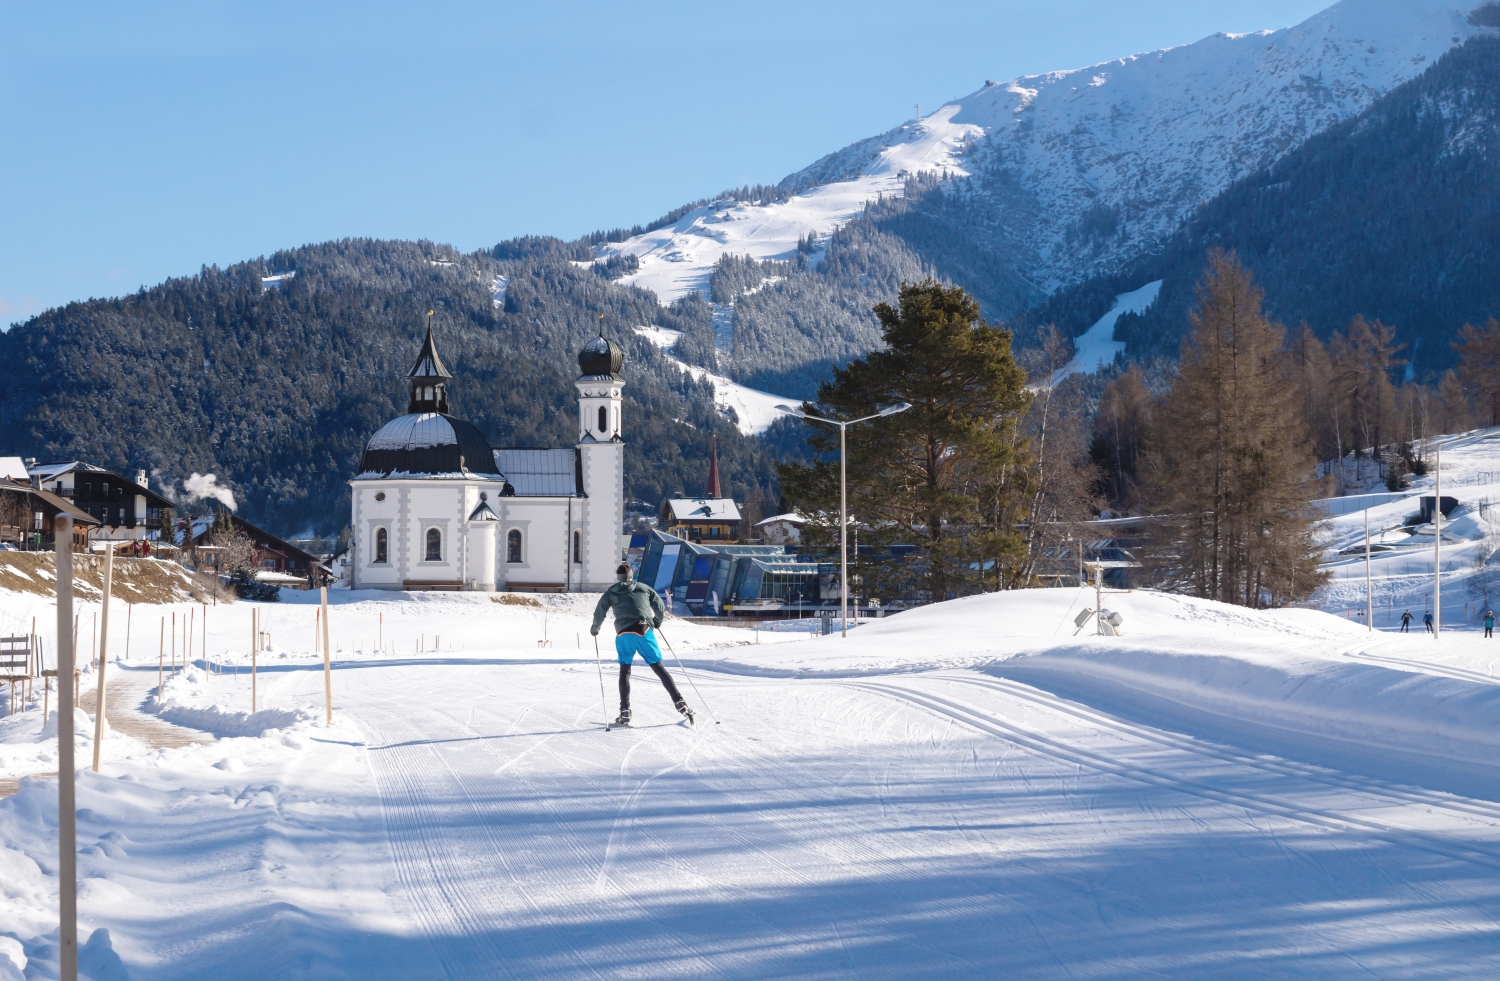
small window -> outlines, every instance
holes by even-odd
[[[388,533],[386,528],[382,527],[376,530],[375,541],[375,553],[374,562],[377,564],[384,564],[388,562]]]
[[[507,539],[507,562],[517,564],[523,562],[522,551],[522,532],[518,529],[513,529],[508,532]]]
[[[581,531],[574,531],[572,544],[573,560],[574,564],[581,564]]]
[[[442,538],[441,531],[436,528],[430,528],[426,534],[426,561],[433,562],[442,561]]]
[[[598,424],[597,431],[602,435],[607,433],[609,428],[608,423],[608,411],[607,407],[601,406],[598,411]]]
[[[374,499],[378,502],[383,502],[386,498],[385,492],[381,491],[374,494]]]

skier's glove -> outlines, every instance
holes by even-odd
[[[654,629],[659,629],[664,621],[660,618],[658,618],[653,620],[652,624]]]
[[[595,626],[591,628],[591,635],[597,637],[599,631],[599,627]]]

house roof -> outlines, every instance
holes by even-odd
[[[769,517],[755,523],[754,527],[758,528],[776,522],[783,522],[799,526],[803,525],[807,522],[807,518],[795,512],[791,512]]]
[[[231,513],[229,519],[231,526],[242,531],[258,545],[280,552],[288,557],[302,559],[308,562],[311,566],[318,567],[322,565],[318,557]],[[207,541],[212,533],[212,522],[205,519],[195,519],[192,524],[195,547],[200,539]]]
[[[56,511],[69,514],[74,518],[75,524],[99,526],[103,523],[99,520],[66,500],[50,492],[36,488],[29,484],[13,479],[7,480],[0,477],[0,492],[6,491],[22,493],[44,502]]]
[[[74,471],[105,475],[120,481],[128,486],[136,488],[135,493],[147,497],[147,507],[175,507],[174,503],[148,487],[144,487],[127,477],[99,466],[79,461],[33,465],[29,470],[29,477],[43,481],[54,480]]]
[[[724,499],[697,498],[695,499],[672,499],[667,502],[672,518],[677,521],[740,521],[740,514],[737,505],[732,499]]]
[[[21,458],[12,456],[0,456],[0,479],[10,479],[28,481],[29,475]]]
[[[581,456],[576,448],[552,449],[494,449],[493,454],[495,464],[509,485],[505,496],[528,497],[549,497],[584,496]]]

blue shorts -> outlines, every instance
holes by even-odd
[[[656,637],[655,629],[649,629],[644,636],[633,633],[616,634],[615,642],[618,664],[631,664],[636,654],[640,655],[648,665],[661,662],[662,656]]]

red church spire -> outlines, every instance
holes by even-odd
[[[723,495],[721,485],[717,455],[717,437],[714,435],[711,450],[711,458],[707,481],[706,497],[710,499],[721,499]]]

